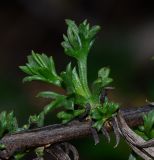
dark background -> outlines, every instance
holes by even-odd
[[[22,84],[22,79],[25,75],[19,70],[18,66],[25,64],[27,55],[29,55],[32,50],[42,53],[42,52],[53,56],[57,67],[58,71],[62,71],[70,59],[64,55],[63,50],[60,44],[62,40],[62,34],[66,32],[66,26],[64,22],[66,18],[72,19],[79,23],[85,19],[87,19],[92,25],[99,24],[102,28],[101,32],[99,33],[95,44],[88,59],[89,77],[90,82],[96,78],[98,69],[103,66],[109,66],[111,69],[111,75],[114,79],[113,87],[114,85],[117,89],[110,94],[110,98],[114,101],[120,103],[122,107],[136,107],[144,105],[147,99],[153,102],[154,98],[154,62],[150,59],[154,54],[154,7],[149,1],[113,0],[97,0],[93,1],[87,0],[16,0],[1,0],[0,3],[0,110],[13,110],[22,125],[27,119],[29,114],[38,113],[47,102],[47,101],[40,99],[34,97],[38,91],[53,89],[59,90],[53,86],[49,87],[43,84],[34,82],[30,83]],[[77,147],[79,150],[81,159],[87,159],[91,160],[96,159],[127,159],[129,154],[129,150],[126,144],[122,141],[117,149],[113,149],[114,141],[113,139],[110,145],[102,138],[101,143],[95,147],[92,139],[83,139],[77,143]],[[48,115],[46,123],[55,123],[55,114]]]

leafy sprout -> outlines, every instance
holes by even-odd
[[[140,136],[146,140],[150,140],[150,139],[154,138],[154,110],[150,111],[147,115],[146,113],[143,117],[143,125],[139,126],[135,131],[136,133],[140,135]]]
[[[17,131],[18,127],[18,124],[16,118],[14,117],[14,113],[12,112],[8,113],[5,111],[4,111],[0,113],[0,136],[1,138],[4,134],[8,133],[12,133],[16,131]]]
[[[100,25],[92,26],[86,20],[78,25],[72,20],[67,19],[66,23],[68,27],[67,30],[67,34],[62,36],[64,40],[61,44],[64,49],[65,54],[76,59],[77,64],[76,66],[72,66],[71,62],[67,65],[65,70],[58,74],[55,68],[55,64],[52,56],[49,57],[43,53],[41,54],[33,52],[27,57],[27,64],[19,68],[28,75],[23,79],[23,82],[40,81],[45,83],[50,84],[63,88],[66,92],[66,94],[62,94],[49,90],[38,93],[37,97],[39,97],[51,99],[51,102],[47,105],[44,108],[39,114],[31,115],[28,120],[28,123],[21,128],[19,128],[15,117],[14,118],[13,112],[9,113],[3,112],[0,115],[0,136],[2,137],[6,133],[11,133],[15,131],[20,130],[31,128],[33,126],[37,126],[39,127],[44,125],[44,121],[45,115],[54,109],[61,107],[64,109],[58,113],[57,117],[61,119],[63,123],[69,122],[74,118],[79,116],[84,113],[86,109],[85,106],[90,103],[91,108],[90,112],[88,116],[95,121],[94,126],[96,128],[99,130],[108,119],[115,115],[120,105],[110,102],[106,99],[104,104],[101,103],[100,98],[101,91],[108,85],[112,82],[112,78],[109,77],[110,71],[108,67],[101,68],[98,72],[98,77],[93,83],[91,88],[89,85],[87,75],[87,58],[91,48],[93,45],[97,34],[100,29]],[[78,106],[77,108],[74,106]]]
[[[54,109],[61,107],[64,107],[64,110],[63,110],[57,114],[58,118],[62,119],[62,122],[65,123],[82,114],[85,110],[86,104],[90,104],[91,110],[89,116],[97,122],[93,125],[99,130],[107,119],[111,118],[115,114],[119,107],[119,105],[112,102],[107,101],[103,104],[101,104],[100,99],[100,93],[106,86],[112,82],[112,78],[109,77],[110,71],[108,67],[101,68],[98,72],[98,77],[93,83],[91,90],[88,83],[87,72],[87,58],[90,50],[95,40],[97,34],[100,29],[100,26],[93,26],[91,27],[87,20],[78,25],[72,20],[67,19],[66,23],[68,27],[67,30],[67,34],[62,36],[64,40],[61,44],[64,49],[65,54],[76,59],[77,66],[72,66],[71,62],[67,65],[66,69],[59,74],[56,72],[54,63],[53,58],[48,56],[44,54],[39,54],[32,51],[32,54],[28,58],[28,63],[24,66],[20,66],[20,69],[25,72],[28,76],[25,77],[23,81],[31,81],[36,80],[55,85],[62,88],[66,91],[65,95],[51,91],[43,91],[36,96],[51,99],[51,103],[44,107],[43,111],[37,115],[30,116],[29,120],[29,124],[35,123],[39,126],[43,125],[45,115]],[[75,109],[75,105],[80,107]]]
[[[57,74],[55,70],[55,67],[54,62],[52,57],[48,57],[44,54],[33,53],[35,52],[33,51],[32,50],[32,55],[28,56],[28,64],[27,62],[26,66],[20,66],[20,69],[24,72],[29,75],[23,79],[24,82],[29,81],[38,80],[53,84],[60,86],[60,82],[61,80],[59,76]]]

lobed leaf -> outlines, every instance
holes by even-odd
[[[99,131],[107,120],[111,118],[116,115],[117,110],[119,109],[119,105],[115,103],[111,102],[108,102],[107,98],[105,102],[101,107],[101,105],[96,107],[97,108],[92,109],[90,115],[91,113],[91,118],[95,120],[95,122],[93,126],[94,127]]]
[[[66,23],[68,26],[67,32],[67,36],[65,35],[63,35],[64,41],[61,43],[63,47],[66,54],[77,59],[80,59],[88,55],[88,53],[93,44],[96,33],[100,30],[100,26],[94,26],[90,28],[90,26],[87,22],[86,20],[82,22],[78,27],[75,22],[71,20],[67,19],[66,22]]]
[[[16,131],[17,131],[18,127],[18,124],[16,118],[14,117],[14,113],[12,112],[8,113],[5,111],[4,111],[0,113],[0,137],[4,136],[4,134],[8,133],[12,133]]]
[[[143,116],[143,125],[138,127],[135,131],[138,135],[140,135],[143,139],[148,140],[152,138],[154,138],[154,110],[151,111],[147,114]]]
[[[85,109],[80,109],[76,110],[73,110],[68,112],[62,111],[57,114],[57,117],[60,119],[62,119],[62,123],[66,123],[72,120],[76,117],[77,117],[83,113],[84,113]]]
[[[26,66],[20,66],[19,68],[24,72],[29,75],[23,79],[24,82],[29,81],[31,81],[36,80],[45,82],[54,84],[55,85],[60,86],[61,84],[61,79],[57,74],[55,70],[55,67],[54,62],[52,57],[48,57],[44,54],[33,53],[35,52],[33,51],[32,50],[32,55],[28,56],[28,64],[27,62]]]

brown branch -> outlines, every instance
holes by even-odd
[[[1,151],[0,152],[0,158],[4,159],[8,159],[9,158],[17,151],[43,146],[50,144],[54,144],[60,142],[69,141],[67,140],[75,139],[86,136],[91,135],[91,125],[89,121],[80,122],[78,121],[74,121],[64,125],[60,124],[47,126],[45,127],[30,130],[17,133],[11,135],[7,135],[3,137],[0,141],[0,143],[4,144],[6,146],[5,150]],[[135,108],[121,109],[121,111],[126,121],[130,127],[135,127],[141,124],[142,124],[143,120],[142,121],[142,116],[144,113],[148,113],[150,111],[154,108],[152,105],[148,105],[139,108]],[[106,128],[109,132],[112,129],[110,125],[107,125]]]

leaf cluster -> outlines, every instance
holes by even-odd
[[[140,136],[146,140],[150,140],[150,139],[154,138],[154,110],[150,111],[147,115],[146,113],[143,117],[143,125],[139,126],[135,131],[136,133],[140,135]]]
[[[93,126],[93,127],[97,128],[98,132],[100,130],[105,122],[116,115],[116,111],[119,109],[119,105],[115,103],[107,101],[109,100],[107,99],[106,99],[103,105],[100,106],[93,109],[91,113],[92,120],[93,118],[96,121]]]
[[[43,111],[39,115],[35,115],[30,117],[30,123],[38,123],[38,125],[43,125],[44,116],[52,110],[60,107],[64,107],[64,110],[58,113],[57,116],[65,123],[69,121],[83,113],[85,109],[86,104],[90,104],[91,108],[90,117],[96,121],[95,127],[99,130],[100,126],[102,126],[106,120],[113,116],[119,107],[117,104],[106,102],[103,104],[101,104],[100,99],[100,93],[106,86],[112,82],[112,78],[109,77],[110,71],[108,67],[101,68],[98,72],[98,78],[94,81],[92,85],[92,89],[89,87],[87,75],[87,57],[96,37],[97,32],[100,30],[100,26],[93,26],[91,27],[87,20],[84,21],[78,26],[74,21],[66,19],[66,23],[68,27],[66,35],[63,35],[64,40],[61,44],[64,49],[65,54],[76,59],[77,66],[72,66],[71,62],[67,65],[66,70],[58,74],[55,69],[55,65],[52,56],[48,57],[47,55],[43,54],[39,54],[32,51],[32,55],[28,56],[28,61],[25,66],[20,66],[20,69],[28,75],[24,78],[23,82],[37,80],[52,84],[62,88],[66,91],[65,95],[51,91],[45,91],[41,92],[36,96],[51,99],[51,103],[44,107]],[[74,108],[78,105],[77,109]]]
[[[4,111],[0,113],[0,137],[1,137],[5,136],[3,135],[7,133],[12,133],[16,131],[17,131],[18,127],[18,124],[16,118],[14,117],[14,113],[12,112],[8,113],[5,111]]]
[[[72,66],[71,62],[66,66],[66,70],[59,73],[58,74],[56,70],[54,61],[51,55],[49,58],[45,53],[40,54],[33,51],[27,58],[27,62],[25,66],[20,66],[20,69],[28,75],[23,79],[23,82],[39,81],[57,86],[62,88],[67,92],[64,94],[59,93],[49,90],[38,93],[37,97],[39,97],[51,99],[51,102],[47,105],[44,108],[39,114],[29,116],[28,123],[21,128],[18,128],[17,122],[15,116],[14,118],[13,112],[9,113],[3,112],[0,115],[0,136],[2,136],[7,132],[11,133],[17,130],[21,130],[30,128],[34,126],[38,126],[39,127],[44,125],[44,121],[45,115],[54,109],[61,107],[64,109],[58,113],[57,117],[61,119],[64,124],[74,118],[79,116],[85,112],[85,107],[88,103],[91,107],[91,110],[89,114],[89,118],[96,120],[94,126],[99,130],[106,120],[110,118],[115,115],[120,105],[112,103],[107,100],[102,104],[100,100],[100,95],[103,89],[112,82],[112,78],[109,77],[110,69],[105,67],[100,69],[98,72],[98,77],[93,83],[91,87],[89,87],[88,79],[87,74],[87,58],[90,50],[94,43],[97,34],[100,29],[100,26],[91,26],[86,20],[78,25],[72,20],[67,19],[66,23],[68,27],[67,30],[67,34],[62,36],[64,40],[61,44],[64,49],[65,54],[71,57],[76,59],[76,65]]]

